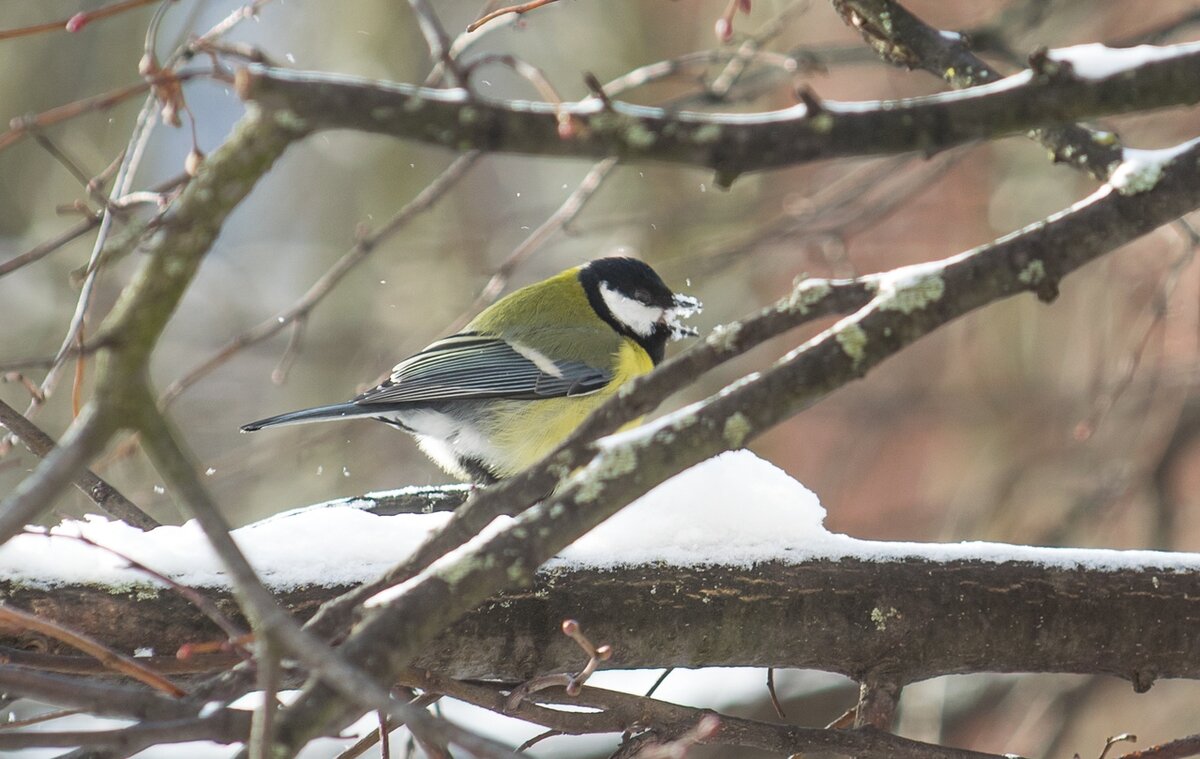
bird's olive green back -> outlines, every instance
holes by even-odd
[[[579,267],[574,267],[550,278],[515,291],[486,309],[468,324],[464,330],[492,334],[520,343],[560,360],[580,361],[595,367],[610,367],[613,355],[621,348],[623,338],[594,312],[578,277]]]

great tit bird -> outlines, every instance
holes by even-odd
[[[679,320],[700,311],[701,305],[694,297],[674,293],[650,266],[632,258],[612,257],[597,259],[511,293],[483,311],[459,333],[437,341],[396,365],[387,381],[347,402],[286,413],[244,425],[242,431],[254,431],[269,426],[364,416],[391,424],[414,435],[423,451],[452,475],[484,485],[513,475],[548,454],[623,383],[649,371],[663,359],[667,341],[698,334]]]

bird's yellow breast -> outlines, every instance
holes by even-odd
[[[510,477],[544,457],[564,440],[601,404],[616,393],[622,384],[653,369],[654,365],[648,353],[631,339],[623,338],[617,352],[613,379],[603,389],[587,395],[531,401],[506,401],[498,403],[508,406],[497,415],[498,419],[511,418],[508,414],[520,414],[520,424],[506,424],[504,428],[492,430],[492,442],[504,463],[502,470],[495,473],[502,477]],[[634,426],[639,423],[640,418],[626,426]]]

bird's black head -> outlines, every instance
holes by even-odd
[[[654,270],[642,261],[626,257],[608,257],[591,261],[580,269],[579,278],[591,305],[598,315],[618,332],[635,340],[646,350],[656,365],[662,360],[668,340],[697,335],[695,330],[681,324],[678,320],[698,312],[702,305],[693,297],[673,293]]]

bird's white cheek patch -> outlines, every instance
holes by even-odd
[[[663,309],[641,303],[620,293],[606,285],[601,285],[600,292],[603,300],[616,320],[624,324],[637,335],[644,337],[651,335],[659,321],[663,319],[665,313]]]

